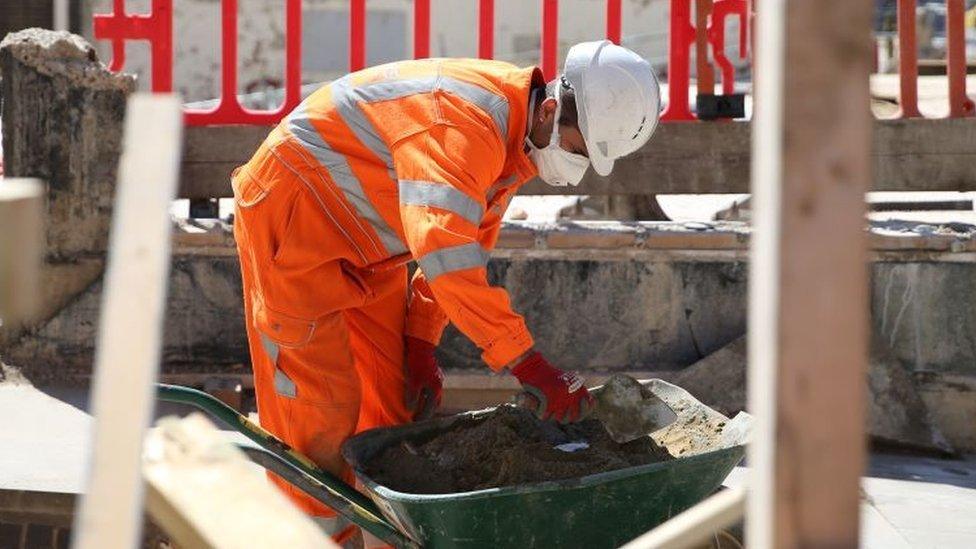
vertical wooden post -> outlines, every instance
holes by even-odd
[[[870,27],[872,3],[841,0],[765,0],[757,7],[758,39],[753,154],[754,236],[750,288],[749,360],[749,405],[760,423],[749,457],[753,470],[746,536],[751,548],[856,547],[858,542],[859,479],[864,459],[864,395],[869,335],[864,194],[870,179],[871,120],[868,85],[872,50]]]
[[[172,229],[168,209],[176,191],[182,140],[182,104],[176,96],[137,94],[130,98],[127,110],[124,140],[101,310],[92,398],[95,423],[89,482],[76,519],[74,548],[80,549],[125,548],[137,546],[142,523],[143,491],[141,460],[143,438],[150,421],[160,354],[166,290],[170,260],[170,238]]]
[[[43,254],[43,186],[40,181],[29,179],[0,179],[0,330],[4,324],[14,325],[30,317],[37,309],[38,281]]]

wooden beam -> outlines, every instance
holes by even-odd
[[[147,438],[143,469],[147,486],[146,508],[149,514],[179,547],[237,548],[250,547],[328,548],[337,546],[258,471],[242,452],[231,444],[212,423],[198,412],[183,419],[172,417],[162,419]]]
[[[233,196],[229,178],[235,168],[247,162],[268,134],[271,128],[259,126],[214,126],[212,127],[187,127],[185,134],[185,142],[180,180],[179,196],[183,198],[198,199]]]
[[[841,0],[793,0],[788,2],[765,0],[757,9],[756,110],[753,149],[753,261],[750,272],[749,356],[749,407],[760,422],[748,455],[754,478],[750,483],[746,536],[751,548],[854,547],[858,545],[859,481],[865,455],[864,408],[869,329],[864,195],[871,180],[872,118],[868,109],[872,46],[870,24],[873,3]],[[921,152],[930,145],[915,139],[910,147]],[[892,149],[902,145],[895,140],[885,144]]]
[[[43,256],[43,199],[44,187],[40,181],[31,179],[0,179],[0,321],[8,326],[16,324],[32,315],[37,307],[39,271]]]
[[[158,371],[170,259],[171,223],[168,210],[176,191],[182,135],[182,104],[175,95],[135,94],[129,99],[117,190],[100,318],[92,396],[95,423],[89,482],[76,520],[74,548],[81,549],[137,547],[142,521],[143,485],[141,471],[142,441],[151,417],[154,396],[153,385]]]
[[[555,188],[538,181],[523,186],[522,194],[636,195],[680,193],[746,193],[750,191],[751,122],[707,122],[662,124],[647,145],[640,151],[618,162],[611,177],[603,178],[589,172],[578,187]],[[874,120],[872,160],[875,174],[871,191],[976,191],[976,149],[967,145],[976,142],[976,126],[971,119]],[[234,168],[247,162],[269,131],[266,127],[225,126],[188,128],[181,177],[180,198],[232,197],[229,177]]]

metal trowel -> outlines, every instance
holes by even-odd
[[[678,419],[673,409],[634,378],[620,374],[614,374],[602,386],[592,389],[591,393],[595,401],[595,406],[591,416],[600,420],[613,440],[619,443],[626,443],[648,435],[671,424]]]

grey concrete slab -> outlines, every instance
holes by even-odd
[[[55,399],[26,384],[0,383],[0,490],[26,490],[77,494],[82,490],[85,473],[92,422],[91,416],[69,405]]]
[[[908,549],[912,547],[906,538],[870,503],[862,502],[860,516],[861,521],[860,528],[860,545],[862,549]]]
[[[976,460],[972,457],[950,460],[910,456],[872,455],[862,485],[864,496],[861,509],[861,547],[872,549],[894,549],[905,547],[916,549],[970,549],[976,546]],[[744,486],[748,480],[748,468],[738,466],[726,480],[726,486]]]
[[[877,510],[913,547],[924,548],[928,547],[944,549],[976,547],[976,489],[929,482],[868,478],[863,481],[864,490]]]

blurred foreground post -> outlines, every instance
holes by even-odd
[[[198,412],[183,419],[172,417],[163,418],[147,438],[144,464],[143,468],[147,484],[146,507],[150,515],[179,547],[243,548],[284,547],[292,549],[321,549],[337,547],[309,517],[305,515],[261,474],[256,473],[244,453],[233,445],[212,423]]]
[[[0,328],[5,324],[16,324],[34,314],[37,308],[38,280],[43,254],[43,185],[40,181],[31,179],[0,179]]]
[[[161,345],[170,255],[172,225],[168,210],[176,191],[182,139],[182,104],[176,96],[135,94],[129,100],[110,241],[96,352],[96,368],[91,398],[95,424],[91,461],[91,475],[76,518],[74,547],[86,549],[126,548],[137,546],[142,522],[143,488],[141,461],[143,438],[151,418]]]
[[[754,229],[750,289],[749,344],[749,409],[758,419],[756,438],[750,447],[749,462],[753,470],[747,513],[746,541],[753,548],[854,547],[858,545],[859,481],[864,459],[865,380],[869,337],[864,194],[871,179],[871,123],[868,83],[872,54],[870,25],[873,2],[839,0],[762,0],[757,7],[756,107],[753,130],[753,181]]]

